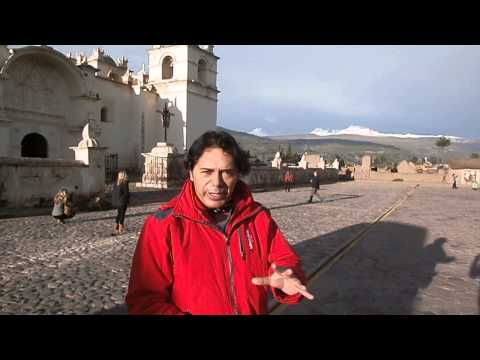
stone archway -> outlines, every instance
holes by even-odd
[[[37,133],[30,133],[24,137],[21,143],[21,157],[48,158],[48,143],[46,139],[41,135]]]

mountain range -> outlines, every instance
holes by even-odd
[[[320,136],[313,133],[275,136],[258,136],[238,131],[217,127],[221,130],[225,130],[233,136],[244,149],[248,149],[251,155],[255,155],[263,161],[271,160],[277,151],[287,152],[289,147],[293,153],[307,152],[320,154],[330,161],[337,157],[349,162],[357,162],[363,154],[369,153],[387,158],[393,162],[398,162],[404,159],[421,159],[426,157],[434,161],[444,161],[454,158],[470,157],[472,153],[480,154],[480,140],[473,140],[450,136],[445,136],[451,139],[451,145],[443,149],[439,148],[435,144],[439,137],[435,135],[393,134],[384,134],[373,131],[363,131],[366,135],[338,133],[324,134]]]

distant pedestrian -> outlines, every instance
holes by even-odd
[[[294,180],[293,173],[289,170],[287,170],[284,176],[285,190],[286,192],[290,192],[290,190]]]
[[[57,223],[64,224],[66,219],[72,218],[75,214],[73,207],[69,198],[69,194],[66,189],[62,189],[58,191],[53,200],[54,205],[52,211],[51,215],[56,219]]]
[[[125,170],[118,171],[117,181],[114,183],[112,195],[112,204],[117,210],[115,233],[111,235],[119,235],[123,234],[125,230],[124,221],[127,208],[129,204],[130,198],[128,180],[127,174]]]
[[[457,176],[456,174],[452,174],[453,183],[452,185],[452,189],[457,189],[457,185],[456,180],[457,180]]]
[[[325,200],[316,192],[319,190],[320,184],[320,178],[318,175],[317,171],[314,171],[313,176],[310,180],[311,184],[311,190],[310,197],[308,201],[308,203],[312,203],[313,198],[314,194],[322,203]]]

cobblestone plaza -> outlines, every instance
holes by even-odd
[[[479,291],[478,266],[473,260],[480,254],[479,230],[480,192],[465,188],[453,190],[447,185],[417,185],[413,183],[357,181],[322,185],[319,193],[325,200],[321,203],[316,198],[312,204],[307,204],[309,188],[294,188],[290,193],[279,190],[254,193],[254,198],[271,209],[272,215],[290,242],[301,256],[307,274],[311,275],[343,245],[360,233],[365,232],[357,243],[319,275],[312,278],[308,286],[316,297],[312,302],[305,300],[296,306],[279,308],[273,313],[284,314],[478,314]],[[128,284],[131,259],[143,222],[161,204],[160,191],[158,201],[130,207],[127,212],[126,221],[128,232],[120,236],[111,236],[116,210],[80,213],[64,225],[56,224],[49,215],[0,219],[0,314],[88,314],[125,312],[124,299]],[[375,221],[390,208],[390,213],[372,226]]]

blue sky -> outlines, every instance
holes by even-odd
[[[340,130],[352,125],[370,128],[385,133],[406,133],[459,136],[480,139],[480,46],[302,46],[257,45],[253,46],[222,45],[215,48],[216,53],[220,58],[218,69],[218,87],[220,91],[218,109],[218,125],[237,130],[249,132],[256,128],[258,132],[270,135],[308,133],[315,129]],[[115,59],[122,56],[128,57],[131,70],[138,71],[143,63],[148,64],[147,50],[152,45],[52,45],[62,52],[83,52],[90,55],[94,47],[102,47]]]

